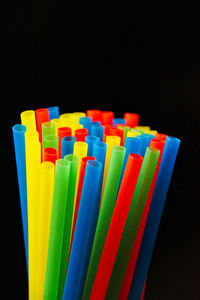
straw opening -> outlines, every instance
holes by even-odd
[[[21,124],[16,124],[18,125],[14,125],[13,130],[14,130],[18,132],[25,132],[26,130],[26,126]]]

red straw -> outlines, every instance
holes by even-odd
[[[76,136],[76,140],[77,142],[80,141],[85,142],[85,137],[88,136],[88,129],[84,128],[79,128],[81,129],[76,129],[74,133],[75,138]]]
[[[58,153],[58,157],[61,158],[62,158],[62,138],[67,136],[71,136],[72,134],[72,129],[69,127],[62,127],[58,128],[58,151],[59,149]]]
[[[83,184],[84,180],[84,178],[87,162],[89,160],[96,160],[96,158],[92,156],[89,156],[82,158],[80,170],[79,181],[77,192],[76,203],[74,214],[73,225],[72,233],[71,235],[70,250],[69,255],[71,251],[71,249],[72,243],[75,229],[76,223],[78,212],[80,201],[82,189]]]
[[[139,115],[136,113],[130,113],[126,112],[124,115],[124,119],[126,120],[127,125],[131,127],[135,127],[138,126],[139,122]]]
[[[105,297],[111,275],[117,254],[126,221],[134,192],[137,181],[142,163],[143,157],[139,155],[135,154],[130,154],[128,158],[124,174],[118,196],[115,208],[113,214],[102,254],[96,275],[94,283],[90,297],[90,300],[103,300]]]
[[[49,122],[49,110],[46,108],[40,108],[35,111],[36,120],[36,124],[37,130],[39,134],[39,140],[42,144],[42,123],[47,122]]]
[[[158,133],[155,135],[155,139],[162,140],[164,140],[165,141],[167,137],[167,135],[166,134]]]
[[[102,114],[100,110],[87,110],[86,112],[87,116],[91,117],[92,118],[92,122],[100,121],[101,123],[102,119]]]
[[[129,292],[136,265],[140,247],[145,227],[148,214],[154,190],[161,160],[164,147],[166,141],[162,140],[152,139],[150,142],[150,147],[156,148],[156,149],[160,150],[160,153],[156,167],[151,184],[147,198],[145,205],[140,223],[138,229],[135,239],[131,254],[126,271],[123,282],[121,288],[118,300],[124,300],[128,299]]]
[[[57,158],[58,153],[57,155],[57,151],[56,149],[51,147],[48,147],[44,149],[44,161],[48,161],[54,163],[54,165],[56,161],[58,157]]]
[[[114,113],[111,111],[102,111],[102,125],[108,125],[112,126],[113,124]]]

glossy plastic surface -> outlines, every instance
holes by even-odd
[[[72,129],[69,127],[59,127],[58,130],[57,134],[58,136],[58,158],[62,158],[63,157],[62,152],[62,141],[63,137],[72,136]]]
[[[62,140],[62,158],[64,158],[64,156],[69,154],[73,154],[74,148],[74,143],[76,142],[76,138],[73,136],[69,136],[67,137],[63,137]]]

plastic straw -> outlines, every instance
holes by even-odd
[[[59,117],[59,107],[57,106],[50,106],[52,107],[48,107],[49,112],[49,116],[50,120],[54,119],[58,119]]]
[[[142,134],[141,133],[141,132],[134,130],[130,129],[132,130],[128,130],[127,135],[127,137],[135,137]]]
[[[143,158],[136,154],[130,154],[127,163],[120,189],[118,195],[115,207],[110,224],[103,250],[99,264],[95,279],[90,297],[90,300],[104,299],[109,281],[117,253],[123,231],[131,202],[137,181],[142,163]]]
[[[27,110],[23,112],[22,112],[20,116],[21,116],[21,123],[26,126],[26,131],[31,130],[35,131],[36,130],[36,126],[35,111],[33,110]]]
[[[80,118],[85,117],[86,117],[86,113],[84,112],[73,112],[73,116],[74,124],[79,124],[80,122],[79,123],[80,119]]]
[[[50,136],[50,135],[54,136],[55,134],[55,124],[51,122],[44,122],[42,125],[42,150],[43,160],[44,158],[44,140],[46,136]]]
[[[53,300],[57,299],[58,295],[60,274],[62,254],[63,239],[65,219],[67,205],[67,195],[69,175],[69,165],[67,159],[59,159],[56,161],[55,172],[55,177],[53,198],[52,211],[50,230],[49,237],[48,252],[46,269],[44,291],[43,300]]]
[[[166,134],[158,133],[155,135],[156,140],[157,139],[161,139],[166,140],[167,136]]]
[[[37,130],[39,134],[39,140],[42,144],[42,123],[51,121],[49,119],[49,110],[46,108],[40,108],[35,111],[36,120],[36,124]]]
[[[154,173],[160,152],[160,151],[154,148],[148,147],[146,151],[140,173],[131,204],[128,216],[126,222],[118,251],[109,284],[105,299],[118,299],[119,294],[122,284],[134,242],[137,232],[142,215],[145,204]]]
[[[87,116],[88,116],[92,118],[92,122],[99,121],[103,120],[102,119],[102,114],[100,110],[87,110],[86,112]]]
[[[143,156],[145,155],[146,150],[150,143],[150,141],[153,137],[154,139],[154,136],[147,134],[143,134],[139,137],[141,138],[141,142],[139,146],[138,153]]]
[[[165,143],[165,141],[163,141],[152,139],[149,146],[157,149],[160,150],[160,154],[158,160],[154,174],[149,191],[145,205],[141,219],[137,232],[132,250],[126,271],[123,281],[123,282],[118,299],[119,300],[124,300],[128,299],[128,296],[133,276],[137,260],[144,230],[145,227],[151,201],[154,189],[156,182],[157,176],[159,169],[162,155]]]
[[[69,165],[69,173],[68,188],[67,192],[66,209],[66,213],[65,218],[63,235],[62,250],[61,262],[60,273],[59,288],[58,295],[58,299],[62,299],[62,297],[65,281],[67,269],[68,260],[70,247],[70,243],[72,230],[72,222],[74,203],[74,197],[76,181],[77,170],[78,162],[78,157],[72,154],[69,154],[64,157],[67,161]]]
[[[97,221],[96,218],[97,213],[95,210],[97,207],[97,200],[99,184],[100,177],[101,171],[101,163],[97,161],[92,160],[87,162],[84,181],[82,191],[76,226],[72,246],[67,273],[64,291],[62,300],[77,300],[81,299],[86,274],[89,261],[90,254]]]
[[[85,139],[85,141],[88,145],[87,156],[92,156],[93,150],[93,146],[96,141],[100,140],[99,137],[95,136],[87,136]]]
[[[17,124],[12,127],[14,145],[15,155],[17,173],[18,181],[19,194],[20,198],[21,214],[22,218],[23,234],[24,238],[25,254],[26,260],[27,272],[28,274],[28,227],[27,206],[27,193],[26,172],[26,164],[25,143],[25,139],[26,125]]]
[[[116,127],[122,130],[123,130],[123,145],[124,145],[126,140],[127,134],[130,128],[129,126],[125,125],[117,125]]]
[[[63,137],[70,136],[72,135],[72,131],[70,127],[61,127],[59,128],[58,129],[58,158],[61,158],[62,156],[62,141]]]
[[[126,152],[125,150],[125,155],[122,169],[121,174],[120,181],[120,185],[123,177],[123,176],[126,165],[129,155],[129,154],[134,153],[134,154],[138,154],[138,150],[140,145],[141,139],[140,140],[139,136],[135,136],[137,137],[132,138],[134,137],[127,137],[125,143],[124,148],[125,146]]]
[[[74,135],[76,138],[77,143],[79,141],[85,142],[85,137],[88,136],[88,130],[85,128],[79,128],[81,129],[77,129],[74,131]]]
[[[47,148],[48,147],[55,148],[57,151],[58,154],[58,136],[54,135],[48,135],[44,137],[43,144],[43,149]]]
[[[73,113],[64,113],[60,115],[61,126],[64,127],[72,127],[73,123]]]
[[[113,124],[114,113],[111,111],[102,111],[102,125],[108,125],[112,126]]]
[[[29,300],[35,299],[36,272],[36,260],[37,238],[37,233],[38,211],[39,204],[38,200],[39,190],[40,174],[41,152],[41,145],[39,141],[39,135],[37,131],[32,131],[30,130],[25,132],[26,165],[27,189],[27,201],[28,223],[28,255],[29,263],[28,261],[29,269]]]
[[[112,152],[109,166],[106,181],[99,214],[93,245],[89,263],[85,285],[82,300],[89,299],[96,273],[103,249],[109,227],[113,212],[116,200],[121,172],[125,153],[125,148],[120,146],[113,146]]]
[[[92,136],[96,136],[100,138],[101,141],[103,141],[104,131],[104,127],[100,125],[100,122],[93,122],[91,125],[91,134]]]
[[[125,125],[126,124],[126,120],[123,118],[115,118],[114,117],[112,126],[115,127],[117,125],[121,125],[121,124]]]
[[[71,247],[73,239],[76,223],[79,207],[80,201],[82,190],[84,179],[85,174],[86,166],[88,160],[96,160],[96,158],[91,156],[87,156],[83,158],[82,158],[80,170],[79,179],[77,194],[76,201],[75,211],[74,213],[73,226],[71,238],[70,253],[71,251]]]
[[[44,149],[44,161],[48,161],[53,163],[54,165],[58,157],[57,150],[54,148],[48,147]]]
[[[42,162],[40,169],[40,187],[39,196],[38,217],[38,221],[37,242],[36,247],[37,245],[36,260],[36,276],[35,299],[37,300],[43,300],[44,285],[45,275],[47,256],[49,237],[50,225],[52,205],[53,194],[54,182],[54,164],[51,162]]]
[[[55,125],[55,134],[58,135],[58,128],[61,127],[62,127],[61,122],[61,120],[59,119],[51,119],[51,123],[54,123]]]
[[[88,135],[91,135],[91,125],[92,121],[91,117],[86,116],[84,117],[80,117],[79,122],[79,123],[83,125],[83,129],[84,128],[88,129]]]
[[[69,137],[63,137],[62,140],[62,158],[64,158],[64,156],[69,154],[73,154],[74,148],[74,144],[76,141],[76,137],[72,136],[67,136]]]
[[[144,232],[139,254],[129,295],[129,300],[138,300],[140,299],[145,281],[150,263],[157,234],[166,198],[172,174],[178,151],[180,143],[179,139],[171,137],[167,137],[161,161],[156,183],[150,207]]]
[[[103,196],[103,192],[106,179],[107,175],[108,168],[109,164],[112,151],[113,146],[119,146],[120,144],[120,137],[116,136],[107,136],[106,141],[107,147],[106,151],[106,155],[104,169],[103,179],[102,188],[102,194]]]
[[[124,112],[124,118],[126,121],[127,125],[130,125],[128,126],[133,127],[138,126],[139,122],[139,115],[135,113],[130,113],[126,112],[125,114]]]

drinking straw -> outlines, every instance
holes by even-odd
[[[28,228],[27,207],[27,201],[26,170],[26,164],[25,143],[25,139],[26,125],[17,124],[12,127],[14,145],[15,155],[17,173],[18,181],[19,194],[20,200],[21,212],[22,220],[23,232],[24,242],[25,252],[27,271],[27,275],[28,273]]]
[[[106,155],[104,167],[103,181],[102,184],[102,194],[103,196],[103,192],[105,184],[108,168],[109,164],[112,151],[112,147],[115,146],[119,146],[120,144],[120,137],[116,136],[107,136],[106,139],[107,148],[106,151]]]
[[[28,261],[29,269],[29,300],[35,299],[36,270],[36,266],[37,232],[38,212],[39,202],[38,202],[40,175],[41,151],[41,145],[39,141],[39,135],[37,131],[32,131],[30,130],[25,132],[25,139],[26,161],[26,167],[27,189],[27,201],[28,223],[28,255],[29,263]]]
[[[138,126],[139,122],[139,115],[136,113],[130,113],[126,112],[125,114],[124,112],[124,118],[126,121],[127,125],[130,125],[128,126],[133,127]]]
[[[88,159],[89,160],[96,160],[96,158],[92,156],[87,156],[83,158],[82,157],[81,164],[79,178],[78,188],[77,192],[76,203],[75,209],[73,222],[73,226],[71,238],[70,252],[71,252],[71,248],[74,234],[76,223],[79,207],[80,201],[82,190],[84,180],[85,172]]]
[[[121,184],[116,203],[108,231],[106,239],[101,257],[90,297],[90,300],[104,299],[109,281],[114,263],[117,253],[121,238],[124,228],[135,188],[139,174],[143,159],[142,157],[136,154],[130,154],[127,163],[123,179]]]
[[[119,136],[120,138],[120,145],[123,146],[124,135],[124,131],[122,129],[118,128],[111,128],[110,131],[110,135]]]
[[[74,124],[79,124],[80,122],[79,121],[81,117],[85,117],[86,115],[86,113],[84,112],[73,112],[73,116]]]
[[[55,148],[57,151],[58,154],[58,136],[54,135],[48,135],[44,137],[43,144],[43,149],[47,148],[48,147]]]
[[[49,239],[47,261],[46,268],[44,289],[43,300],[54,300],[58,298],[59,283],[61,264],[62,253],[63,239],[65,219],[66,211],[67,195],[69,175],[69,162],[65,159],[59,159],[56,161],[55,172],[55,176],[53,197],[52,210],[50,230],[49,235]]]
[[[73,123],[73,114],[71,113],[65,113],[60,115],[61,126],[64,127],[71,127]]]
[[[26,126],[26,130],[36,130],[36,126],[35,111],[33,110],[25,110],[27,111],[23,111],[20,116],[21,116],[21,124],[25,125]]]
[[[72,230],[72,222],[74,202],[74,197],[76,181],[77,170],[78,162],[78,157],[72,154],[68,154],[63,158],[68,161],[69,167],[69,171],[68,188],[67,193],[66,208],[66,212],[64,224],[63,238],[62,247],[61,263],[60,268],[60,277],[59,282],[58,299],[62,299],[62,297],[65,281],[67,269],[68,260],[70,247],[70,243]]]
[[[74,146],[75,141],[76,143],[76,137],[72,136],[66,136],[68,137],[63,137],[62,140],[62,157],[63,159],[65,155],[69,154],[73,154]]]
[[[115,127],[117,125],[125,124],[124,125],[126,124],[126,120],[123,118],[115,118],[114,117],[112,126]]]
[[[99,137],[95,136],[88,136],[90,135],[86,136],[85,141],[88,145],[87,156],[92,156],[93,151],[93,147],[94,143],[98,140],[100,140]]]
[[[58,157],[57,151],[56,149],[51,147],[48,147],[44,149],[44,161],[48,161],[53,163],[54,165]]]
[[[135,130],[143,130],[141,131],[151,130],[150,126],[147,126],[142,125],[134,127]]]
[[[135,136],[137,137],[127,137],[125,143],[124,148],[125,146],[126,151],[125,152],[124,160],[122,168],[120,180],[120,185],[123,177],[123,176],[127,161],[130,153],[138,154],[138,151],[141,140],[139,136]]]
[[[102,119],[102,114],[100,110],[87,110],[86,113],[86,115],[92,118],[92,122],[99,121],[103,120]]]
[[[61,120],[59,119],[51,119],[51,123],[54,123],[55,125],[55,134],[58,135],[58,128],[62,126],[61,124]]]
[[[132,250],[126,271],[123,281],[118,299],[119,300],[124,300],[128,299],[128,296],[133,276],[138,256],[144,230],[145,227],[151,201],[154,189],[156,182],[157,176],[159,169],[161,159],[165,143],[165,141],[155,140],[157,139],[152,139],[149,146],[157,149],[160,150],[160,153],[156,167],[151,184],[147,198],[143,212],[139,226],[137,232]]]
[[[49,117],[50,121],[53,119],[59,119],[59,107],[57,106],[50,106],[52,107],[48,107],[49,113]]]
[[[155,137],[152,135],[146,134],[142,134],[141,136],[140,134],[141,142],[139,146],[138,153],[143,156],[145,155],[146,150],[150,143],[150,140]]]
[[[35,114],[36,120],[36,124],[37,130],[39,133],[39,140],[42,144],[42,123],[47,122],[49,122],[49,110],[46,108],[38,108],[40,109],[36,109]]]
[[[45,137],[50,135],[54,136],[55,134],[55,124],[51,122],[46,122],[42,123],[42,156],[44,160],[44,149],[43,144],[44,146],[44,141]]]
[[[74,131],[74,135],[76,138],[77,143],[79,141],[85,142],[85,137],[88,136],[88,130],[85,128],[79,128],[81,129],[77,129]]]
[[[106,181],[99,214],[93,245],[90,258],[86,279],[83,293],[82,300],[89,299],[90,295],[101,256],[109,227],[113,212],[117,196],[119,186],[119,182],[123,163],[125,152],[125,148],[121,146],[113,146],[112,152],[109,166]]]
[[[132,130],[128,130],[127,135],[127,137],[135,137],[142,134],[141,133],[141,132],[131,129]]]
[[[46,161],[41,163],[40,170],[40,183],[39,200],[38,213],[37,236],[37,241],[36,245],[37,249],[36,256],[36,276],[35,297],[36,300],[42,300],[43,298],[44,285],[46,265],[48,246],[51,215],[53,194],[54,182],[54,163]]]
[[[101,141],[103,141],[104,131],[104,126],[102,126],[96,122],[93,122],[91,125],[91,135],[94,136],[95,136],[99,137]]]
[[[102,166],[102,169],[100,178],[99,193],[101,194],[102,185],[103,179],[104,170],[105,160],[106,154],[107,144],[101,141],[96,141],[95,143],[94,141],[92,156],[94,156],[95,157],[97,161],[101,162]]]
[[[168,136],[166,139],[165,146],[163,152],[159,170],[155,187],[149,211],[141,245],[133,278],[129,295],[129,300],[136,300],[140,299],[145,281],[150,263],[157,234],[163,210],[169,186],[180,143],[180,140],[176,138]]]
[[[125,125],[117,125],[116,127],[122,130],[123,130],[123,146],[125,143],[125,139],[126,141],[127,134],[130,128],[129,126]]]
[[[145,154],[138,180],[133,197],[127,218],[122,237],[120,243],[114,266],[112,272],[105,299],[118,299],[120,291],[124,277],[131,253],[134,242],[140,222],[145,204],[154,173],[160,152],[160,151],[154,148],[148,147]]]
[[[96,219],[97,214],[96,210],[97,206],[97,200],[101,170],[101,163],[90,159],[87,163],[82,191],[79,209],[77,219],[71,251],[63,296],[62,300],[77,300],[81,299],[86,274],[90,256],[92,245],[94,235],[96,226],[97,218]]]
[[[84,128],[88,129],[88,135],[91,135],[91,125],[92,121],[91,117],[86,116],[84,117],[80,117],[79,119],[79,123],[83,125],[83,129]]]
[[[102,111],[102,125],[108,125],[112,126],[113,124],[114,113],[111,111]]]
[[[150,129],[152,130],[146,130],[145,133],[147,134],[151,134],[155,136],[158,132],[156,131],[158,130],[154,130]]]
[[[62,156],[62,138],[67,136],[71,136],[72,135],[72,131],[70,127],[61,127],[59,128],[58,129],[58,158],[61,158]]]
[[[74,136],[75,135],[75,131],[78,129],[82,129],[83,127],[83,125],[81,124],[77,124],[73,123],[72,128],[72,135]]]
[[[166,140],[167,136],[166,134],[158,133],[155,135],[156,140],[157,139],[161,139]]]

